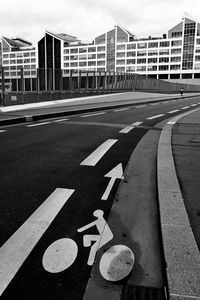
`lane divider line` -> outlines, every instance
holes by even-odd
[[[146,105],[138,105],[140,106],[135,106],[136,110],[138,108],[142,108],[148,106]]]
[[[133,129],[138,126],[142,124],[144,122],[135,122],[119,131],[119,133],[126,133],[124,134],[128,133]]]
[[[180,111],[178,108],[177,110],[175,110],[168,112],[169,114],[174,113]]]
[[[99,161],[105,154],[118,140],[116,139],[109,139],[106,141],[101,145],[87,157],[84,161],[80,163],[80,165],[87,166],[95,166]]]
[[[107,112],[98,112],[100,113],[96,113],[79,116],[82,118],[95,116],[98,115],[106,114],[105,113]]]
[[[192,107],[197,106],[197,104],[191,104],[193,105],[189,105]]]
[[[70,119],[66,118],[62,118],[64,119],[60,119],[53,121],[56,123],[66,121]]]
[[[67,189],[57,188],[41,205],[25,222],[7,241],[0,249],[0,297],[4,291],[7,287],[31,252],[48,228],[59,212],[71,196],[75,190],[71,189]]]
[[[26,127],[33,127],[45,125],[52,123],[50,122],[44,122],[42,123],[38,123],[34,124],[26,125]]]
[[[158,115],[146,118],[146,119],[150,120],[164,116],[166,114],[161,114],[159,115]]]
[[[118,112],[130,110],[130,108],[124,108],[122,109],[117,109],[112,112]]]
[[[184,109],[182,110],[187,109],[190,107],[188,106],[184,107],[180,109]]]
[[[150,104],[153,106],[156,105],[159,105],[158,101],[157,103]]]
[[[0,130],[0,133],[6,132],[6,130]]]

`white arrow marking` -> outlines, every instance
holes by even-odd
[[[111,190],[113,186],[116,179],[124,179],[123,172],[122,164],[121,163],[119,164],[104,176],[105,177],[109,177],[111,178],[109,183],[101,199],[102,200],[107,200]]]
[[[7,241],[0,249],[0,296],[4,291],[10,282],[14,277],[26,259],[59,212],[75,190],[69,189],[65,189],[57,188],[42,204],[26,221]]]

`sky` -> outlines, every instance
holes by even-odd
[[[91,42],[95,37],[112,29],[115,25],[119,24],[134,34],[139,38],[146,37],[150,35],[155,36],[161,36],[174,26],[180,22],[182,17],[186,14],[193,17],[200,22],[200,0],[0,0],[0,35],[10,38],[21,37],[31,42],[35,45],[44,36],[45,30],[55,33],[66,33],[77,37],[83,41]]]

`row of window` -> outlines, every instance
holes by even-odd
[[[36,69],[37,68],[36,65],[23,65],[25,66],[21,65],[16,65],[18,66],[14,65],[16,66],[6,66],[4,67],[4,71],[10,70],[14,70],[29,69]]]
[[[125,44],[117,45],[117,50],[134,49],[139,49],[152,48],[156,48],[160,47],[161,48],[166,47],[170,47],[170,44],[173,47],[182,46],[182,40],[173,40],[171,41],[153,42],[146,42],[134,44]]]
[[[34,57],[36,56],[36,52],[19,52],[15,53],[3,54],[3,58],[11,58],[26,57]]]
[[[21,76],[21,72],[19,71],[12,71],[10,72],[6,71],[5,73],[4,71],[4,76],[6,77],[10,77]],[[37,71],[35,70],[33,71],[25,71],[23,72],[23,76],[35,76],[37,75]]]
[[[3,65],[14,64],[21,64],[25,63],[23,64],[30,63],[28,64],[32,63],[36,63],[36,59],[34,58],[30,58],[32,59],[20,59],[14,60],[16,59],[7,60],[3,60]]]
[[[157,63],[162,63],[177,62],[175,63],[181,62],[181,57],[171,57],[170,61],[169,58],[170,57],[163,57],[161,58],[150,58],[147,60],[146,58],[140,59],[133,59],[121,60],[117,60],[117,64],[119,65],[120,64],[124,65],[126,61],[126,64],[134,64],[138,63],[136,64]],[[199,57],[200,59],[200,56]]]
[[[81,62],[77,63],[79,62],[64,63],[64,68],[69,68],[67,67],[75,68],[79,66],[79,67],[90,66],[105,66],[105,61],[90,61],[86,62]]]
[[[95,52],[102,52],[106,51],[106,47],[104,46],[98,46],[96,47],[88,47],[72,48],[65,48],[64,50],[64,54],[70,54],[68,53],[73,54],[80,53]]]
[[[155,71],[163,71],[176,70],[180,70],[181,68],[181,66],[179,65],[171,65],[169,69],[169,66],[162,65],[164,66],[159,66],[159,68],[156,66],[139,66],[135,67],[135,66],[126,67],[126,71],[129,72],[138,72]],[[117,67],[116,70],[118,72],[125,72],[125,67]]]
[[[181,54],[181,48],[176,48],[178,49],[172,49],[171,51],[168,49],[164,50],[160,50],[159,52],[156,50],[150,50],[147,52],[146,50],[140,51],[135,51],[121,52],[117,52],[117,57],[123,57],[127,56],[128,57],[132,56],[133,57],[137,55],[138,56],[151,56],[166,55],[170,55],[171,52],[171,55]]]
[[[105,55],[104,53],[100,54],[91,54],[87,53],[89,54],[82,54],[76,55],[64,56],[64,61],[73,60],[78,60],[93,59],[105,59]]]

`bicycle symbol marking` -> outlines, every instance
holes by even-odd
[[[78,249],[77,245],[75,241],[69,238],[64,238],[56,241],[51,244],[46,250],[43,256],[42,263],[45,270],[51,273],[58,273],[63,271],[69,268],[74,262],[78,254]],[[83,247],[91,247],[88,259],[87,263],[89,266],[93,265],[95,258],[97,250],[107,243],[113,239],[113,234],[103,216],[104,212],[101,210],[94,210],[93,215],[98,219],[82,227],[77,230],[78,232],[82,232],[96,225],[99,235],[93,235],[87,234],[83,236]],[[92,242],[96,242],[92,246],[91,246]]]

